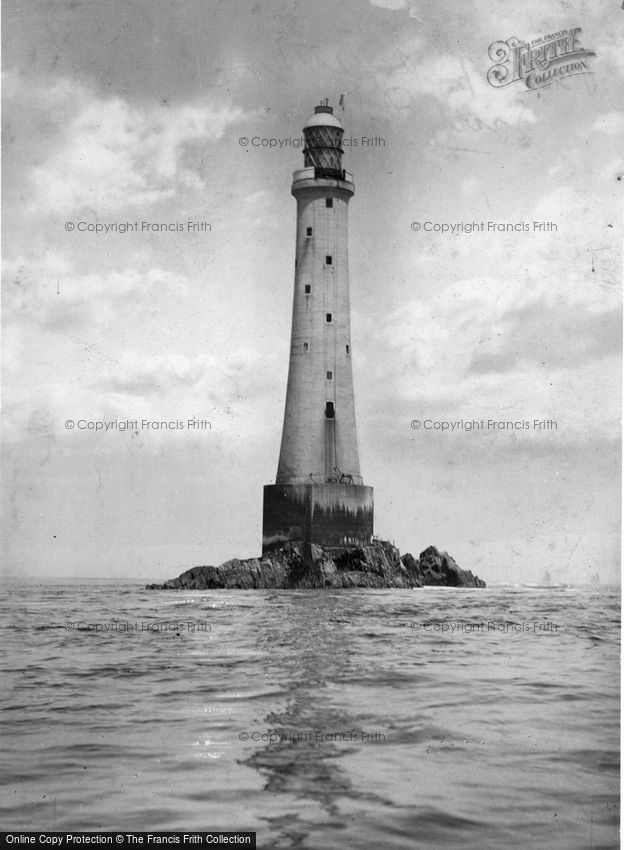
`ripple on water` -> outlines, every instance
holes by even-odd
[[[608,590],[493,588],[475,592],[432,588],[424,591],[322,592],[152,592],[108,582],[101,585],[29,585],[12,590],[13,628],[5,600],[1,623],[6,686],[0,697],[9,769],[4,775],[2,821],[9,829],[155,829],[250,828],[258,831],[261,847],[342,848],[485,848],[537,845],[560,849],[613,846],[617,839],[619,612],[618,594]],[[204,618],[211,625],[209,634],[67,632],[64,617],[77,622],[163,622]],[[415,630],[410,623],[435,625],[493,623],[507,629],[531,621],[553,621],[559,628],[551,634]],[[382,738],[353,739],[353,733],[378,733]],[[275,741],[266,735],[272,730],[287,736]],[[257,738],[240,740],[241,730]]]

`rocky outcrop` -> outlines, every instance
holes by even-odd
[[[452,557],[432,546],[423,551],[417,560],[409,553],[401,557],[398,549],[388,542],[377,540],[369,545],[333,555],[317,546],[300,542],[291,542],[260,557],[242,560],[232,559],[218,566],[202,566],[191,568],[178,577],[159,584],[148,585],[146,589],[202,589],[225,588],[239,589],[354,588],[358,587],[381,588],[410,588],[427,586],[486,587],[485,582],[468,571],[460,569]]]

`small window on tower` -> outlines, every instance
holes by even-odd
[[[327,254],[325,260],[327,265],[332,265],[332,256]]]
[[[328,419],[334,419],[335,415],[334,403],[329,401],[327,403],[326,401],[325,416]]]
[[[332,315],[331,313],[327,313],[326,316],[326,321],[327,323],[331,323],[332,321]]]
[[[311,290],[311,286],[308,284],[306,284],[304,288],[305,295],[306,294],[310,294]]]
[[[331,371],[327,371],[327,380],[332,380],[333,378],[333,372]]]
[[[311,237],[313,232],[312,227],[307,227],[306,230],[306,235],[307,237]]]
[[[326,198],[326,207],[331,208],[333,207],[333,198]]]
[[[309,344],[308,342],[304,342],[303,344],[303,348],[304,352],[307,352],[309,348]]]
[[[350,347],[348,343],[346,346],[346,354],[349,354],[350,352]]]

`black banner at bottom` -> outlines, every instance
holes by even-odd
[[[229,847],[236,847],[256,849],[256,833],[239,831],[218,831],[198,830],[186,832],[141,832],[120,830],[115,832],[89,831],[80,832],[36,831],[0,831],[0,838],[4,847],[28,847],[67,848],[98,845],[122,847],[146,847],[188,846],[222,848]]]

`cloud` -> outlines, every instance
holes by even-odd
[[[156,296],[163,305],[183,298],[189,284],[184,277],[158,268],[111,270],[102,273],[78,274],[66,255],[49,249],[39,258],[20,257],[3,263],[4,291],[3,301],[5,330],[3,343],[5,387],[12,405],[7,411],[7,424],[11,433],[18,434],[34,405],[47,405],[56,412],[80,409],[83,399],[88,398],[93,408],[99,405],[106,390],[106,380],[114,369],[120,380],[126,379],[129,389],[134,379],[135,391],[143,379],[145,393],[149,391],[149,369],[129,377],[125,359],[133,346],[127,340],[136,340],[137,359],[146,358],[141,343],[150,336],[141,333],[137,327]],[[162,385],[167,387],[172,371],[181,383],[190,372],[178,363],[162,361],[158,363],[163,375]],[[89,388],[101,382],[95,397]]]
[[[406,8],[408,4],[407,0],[370,0],[371,5],[383,8],[394,10],[400,10]]]
[[[129,352],[124,352],[114,365],[114,371],[108,363],[105,373],[98,381],[96,386],[108,393],[142,397],[152,395],[165,395],[175,388],[182,388],[186,390],[195,386],[205,373],[207,366],[205,359],[191,358],[173,354],[166,354],[148,358]]]
[[[200,278],[147,265],[142,254],[128,256],[128,265],[120,270],[107,269],[98,273],[79,273],[65,253],[49,250],[39,257],[20,257],[4,263],[5,293],[4,297],[3,378],[6,395],[5,430],[7,441],[21,440],[33,410],[45,410],[57,436],[64,435],[63,422],[68,418],[171,418],[220,415],[220,435],[229,427],[250,440],[274,421],[276,385],[280,401],[284,377],[277,385],[274,374],[284,370],[286,362],[255,337],[235,324],[228,305],[219,305],[211,279],[203,272]],[[244,303],[236,318],[245,327]],[[258,373],[259,361],[264,372]]]
[[[92,390],[98,393],[104,406],[127,407],[128,403],[140,402],[155,408],[165,400],[168,404],[183,398],[188,404],[200,401],[204,406],[223,407],[244,401],[253,391],[255,353],[242,347],[225,359],[222,352],[207,345],[207,353],[191,356],[171,352],[155,355],[146,354],[143,349],[136,348],[123,351],[114,359],[109,359],[100,369],[96,378],[91,384]]]
[[[409,412],[426,409],[453,419],[478,418],[488,412],[509,411],[519,418],[565,418],[565,431],[559,436],[582,442],[596,438],[615,439],[619,433],[619,385],[621,338],[621,307],[617,280],[618,248],[605,236],[603,219],[609,215],[579,193],[567,187],[540,197],[526,219],[560,221],[560,232],[493,237],[477,232],[452,242],[452,253],[458,267],[464,267],[469,256],[482,253],[501,274],[455,280],[429,298],[408,298],[381,325],[380,330],[370,329],[381,349],[391,349],[390,361],[404,363],[398,377],[390,383],[374,363],[375,379]],[[522,432],[521,439],[536,438],[534,431]]]
[[[591,127],[591,131],[603,133],[609,135],[615,135],[624,131],[624,114],[615,111],[600,115]]]
[[[598,52],[601,63],[605,62],[611,65],[617,73],[624,75],[624,54],[621,43],[619,39],[613,44],[605,44],[601,45]]]
[[[560,439],[593,440],[599,436],[614,439],[619,432],[619,331],[622,319],[618,313],[605,311],[590,318],[566,302],[547,307],[547,296],[532,302],[521,289],[490,279],[462,280],[445,288],[432,303],[416,299],[404,305],[389,320],[385,329],[386,343],[401,351],[405,364],[396,385],[397,394],[411,410],[429,410],[431,415],[467,420],[502,411],[527,419],[552,417],[566,423]],[[535,432],[522,432],[522,438],[535,437]]]
[[[468,195],[472,195],[476,193],[481,188],[478,179],[472,176],[465,179],[460,182],[460,190],[464,193]]]
[[[66,333],[78,329],[87,324],[100,326],[116,319],[122,301],[127,311],[138,300],[144,300],[155,290],[161,295],[171,293],[181,298],[188,292],[185,277],[157,268],[139,269],[130,267],[120,271],[110,270],[104,273],[77,274],[68,258],[60,252],[48,250],[39,258],[20,257],[3,263],[5,285],[4,294],[4,316],[7,323],[14,321],[27,322],[43,331]]]
[[[396,48],[381,57],[373,70],[377,84],[385,91],[387,104],[396,112],[411,111],[418,101],[424,97],[433,98],[440,106],[445,128],[439,135],[438,142],[456,132],[517,128],[536,123],[536,114],[519,99],[516,92],[495,90],[488,84],[484,73],[476,68],[472,61],[464,57],[447,53],[423,53],[422,41],[419,36],[412,45],[408,44],[403,45],[399,54]]]
[[[8,77],[9,98],[13,101],[16,116],[10,122],[14,142],[19,145],[27,131],[26,119],[19,116],[25,101],[39,117],[39,123],[44,131],[45,149],[32,161],[29,175],[34,194],[30,211],[68,214],[89,207],[99,214],[144,205],[171,198],[181,191],[202,190],[205,186],[201,173],[201,158],[196,146],[217,142],[232,124],[246,117],[244,111],[230,102],[207,98],[198,98],[178,104],[157,103],[133,104],[120,97],[103,98],[83,85],[65,79],[34,88],[13,74]]]
[[[571,367],[620,353],[621,313],[617,310],[605,310],[598,313],[561,301],[557,307],[555,319],[545,297],[503,315],[500,320],[506,332],[500,331],[489,350],[475,351],[469,370],[477,373],[513,371],[521,362],[532,362],[547,369]]]

